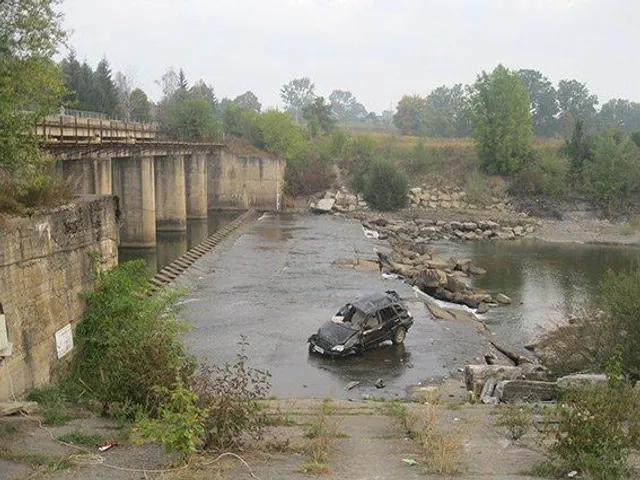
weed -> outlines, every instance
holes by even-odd
[[[262,437],[264,427],[267,423],[267,415],[260,402],[265,399],[270,388],[270,373],[247,366],[248,359],[245,353],[247,345],[246,339],[242,337],[239,343],[240,350],[234,363],[215,366],[202,366],[192,382],[192,388],[199,396],[199,406],[209,411],[205,421],[205,448],[227,448],[240,445],[242,434],[258,439]]]
[[[437,474],[454,474],[460,472],[463,449],[460,439],[453,435],[447,435],[438,427],[439,413],[436,407],[429,406],[421,408],[410,413],[407,421],[408,429],[411,433],[412,438],[421,446],[424,458],[424,463],[428,470]]]
[[[330,466],[325,463],[321,462],[317,462],[312,460],[306,461],[300,466],[300,472],[311,475],[319,475],[330,474],[331,470]]]
[[[542,462],[530,468],[525,470],[521,471],[521,475],[544,478],[558,478],[562,477],[566,473],[565,469],[559,467],[551,462]]]
[[[512,440],[518,440],[524,436],[531,428],[532,424],[532,412],[530,406],[526,405],[509,404],[507,405],[503,405],[498,408],[495,414],[497,417],[496,425],[503,428],[508,432],[509,436]]]
[[[465,198],[466,202],[480,206],[486,206],[490,204],[492,200],[492,194],[485,177],[477,171],[473,171],[467,178],[465,186],[466,197]]]
[[[37,402],[41,404],[49,404],[54,403],[58,404],[66,401],[66,396],[60,386],[46,386],[44,387],[38,388],[30,391],[27,396],[27,400]]]
[[[0,435],[9,435],[16,432],[18,428],[14,425],[10,424],[0,424]]]
[[[62,405],[56,405],[51,407],[43,409],[42,414],[42,422],[44,425],[59,426],[66,424],[71,418],[68,412]]]
[[[310,439],[307,451],[308,458],[303,464],[301,469],[304,473],[317,474],[329,473],[330,469],[326,464],[334,447],[335,439],[339,436],[336,423],[330,417],[334,409],[330,399],[325,399],[320,406],[315,418],[311,423],[306,433],[306,437]]]
[[[63,435],[57,437],[57,440],[66,443],[77,445],[90,446],[94,446],[98,445],[103,441],[103,437],[99,435],[84,434],[84,433],[78,430],[73,430],[73,431]]]
[[[399,402],[398,401],[385,403],[383,407],[383,411],[386,415],[394,417],[403,430],[408,434],[412,433],[409,427],[409,414],[408,410],[406,406]]]

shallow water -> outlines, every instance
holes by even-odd
[[[494,333],[513,344],[525,345],[534,341],[541,332],[557,323],[566,311],[587,303],[598,294],[601,282],[608,269],[618,271],[640,265],[640,248],[625,246],[610,246],[543,242],[534,240],[522,240],[510,242],[442,243],[436,244],[437,255],[443,258],[471,258],[474,264],[487,270],[487,275],[474,278],[474,285],[491,293],[505,293],[513,299],[513,306],[494,309],[483,318]]]

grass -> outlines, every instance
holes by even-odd
[[[536,465],[531,468],[524,470],[519,473],[522,475],[535,477],[548,478],[560,478],[564,477],[566,473],[566,469],[557,466],[550,462],[544,462]]]
[[[73,463],[68,457],[50,457],[45,455],[32,453],[24,454],[20,454],[12,452],[0,451],[0,458],[7,460],[25,463],[29,465],[33,468],[43,467],[50,471],[57,471],[67,469],[73,467]]]
[[[529,431],[533,425],[533,419],[531,406],[522,404],[509,404],[507,405],[502,405],[496,410],[494,414],[497,418],[495,425],[504,429],[508,434],[510,439],[514,440],[518,440],[524,436]]]
[[[73,419],[63,405],[54,405],[53,406],[43,409],[42,414],[42,422],[44,425],[57,426],[65,425],[69,421]]]
[[[320,406],[314,419],[310,424],[305,435],[309,440],[307,448],[307,457],[301,466],[300,471],[307,474],[318,475],[329,473],[331,470],[328,464],[329,458],[334,449],[336,440],[339,436],[337,425],[330,417],[334,411],[334,407],[331,403],[331,399],[325,399]]]
[[[17,427],[15,425],[7,424],[0,424],[0,436],[5,435],[9,435],[17,431]]]
[[[101,443],[104,439],[101,435],[96,435],[86,434],[78,430],[73,430],[73,431],[63,435],[57,437],[57,441],[58,440],[62,442],[77,445],[90,446],[95,446]]]

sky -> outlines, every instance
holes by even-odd
[[[555,83],[564,78],[581,80],[603,103],[612,98],[626,98],[640,102],[640,62],[636,61],[640,37],[640,0],[173,0],[64,0],[60,8],[65,14],[65,27],[71,31],[70,44],[78,56],[94,66],[105,55],[114,70],[133,76],[137,85],[158,101],[162,92],[156,82],[168,68],[183,68],[191,84],[200,78],[213,86],[217,96],[233,98],[251,89],[265,107],[281,107],[280,88],[293,78],[310,77],[320,95],[327,96],[335,89],[350,90],[369,111],[393,110],[403,94],[424,94],[441,85],[470,84],[482,70],[492,70],[499,62],[512,69],[536,68]]]

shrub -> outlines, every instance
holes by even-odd
[[[187,355],[180,336],[187,327],[176,320],[177,302],[180,297],[179,292],[168,289],[151,296],[147,270],[144,261],[125,262],[109,272],[97,272],[95,290],[82,295],[86,301],[85,317],[76,330],[77,349],[70,370],[70,380],[83,395],[97,400],[105,406],[114,403],[132,406],[138,405],[154,411],[152,391],[156,387],[171,388],[179,378],[185,378],[192,370],[192,359]]]
[[[383,159],[378,159],[371,164],[367,169],[363,177],[363,191],[365,198],[371,206],[380,210],[397,210],[405,205],[408,191],[408,180],[407,175],[390,161]]]
[[[486,206],[490,204],[492,200],[492,193],[485,177],[481,173],[475,170],[467,177],[464,189],[466,195],[465,200],[470,203],[480,206]]]
[[[199,443],[205,432],[205,421],[209,411],[198,406],[198,396],[183,385],[179,383],[170,389],[163,387],[154,388],[154,393],[159,396],[158,402],[159,406],[156,419],[144,415],[138,418],[133,431],[148,439],[163,445],[168,453],[177,452],[183,460],[189,455],[197,452]]]
[[[543,195],[549,197],[557,197],[561,196],[566,192],[567,186],[567,177],[569,170],[569,161],[566,157],[558,155],[554,153],[542,152],[539,154],[535,153],[531,155],[531,160],[525,169],[516,176],[510,187],[510,192],[515,195]]]
[[[410,154],[408,168],[411,173],[425,173],[432,169],[434,163],[425,146],[424,142],[420,141],[412,147]]]
[[[526,405],[508,404],[500,406],[497,412],[497,421],[496,425],[502,427],[508,432],[509,436],[512,440],[518,440],[524,436],[531,428],[532,424],[532,414],[530,406]]]
[[[202,365],[192,381],[192,389],[199,397],[198,405],[208,412],[204,422],[204,448],[225,448],[237,446],[241,443],[243,434],[259,439],[267,422],[267,417],[260,404],[260,400],[265,399],[270,387],[270,373],[247,366],[246,345],[244,337],[239,344],[240,350],[234,363],[211,366]]]

